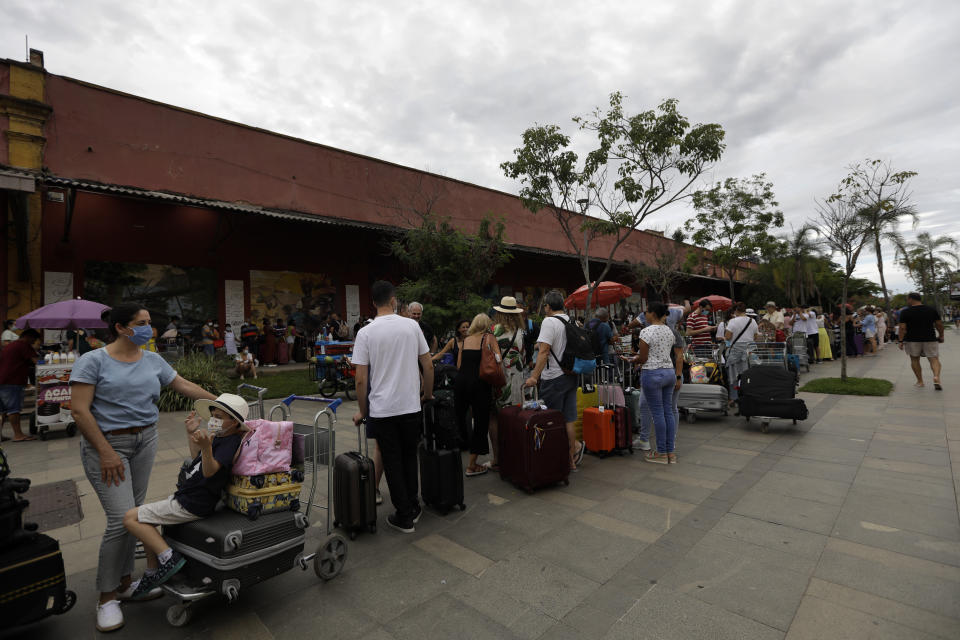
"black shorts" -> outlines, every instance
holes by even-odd
[[[806,338],[808,345],[815,348],[819,346],[819,333],[813,333],[811,334],[807,334]]]

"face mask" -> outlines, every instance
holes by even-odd
[[[139,325],[133,328],[133,335],[128,337],[135,345],[140,346],[146,345],[153,337],[152,328],[150,325]]]
[[[211,417],[208,421],[207,425],[207,429],[210,434],[214,434],[218,433],[222,430],[223,420],[215,417]]]

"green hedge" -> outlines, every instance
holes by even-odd
[[[838,378],[821,378],[812,380],[800,388],[800,392],[822,393],[844,395],[879,396],[888,396],[894,386],[892,382],[884,379],[848,377],[845,382]]]
[[[170,363],[180,376],[198,385],[202,388],[216,395],[227,392],[231,392],[235,387],[225,374],[223,359],[212,358],[202,353],[190,353]],[[162,388],[158,404],[161,411],[184,411],[192,408],[193,401],[175,391],[171,387],[167,386]]]

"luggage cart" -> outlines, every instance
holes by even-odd
[[[805,367],[806,371],[810,372],[810,363],[806,340],[807,334],[803,332],[793,332],[788,339],[789,349],[791,355],[797,356],[798,362],[798,368],[801,366]]]
[[[291,395],[269,411],[271,421],[277,411],[282,412],[284,421],[290,417],[290,405],[297,400],[325,403],[324,407],[316,413],[312,425],[294,423],[296,433],[309,429],[306,453],[312,462],[313,470],[309,484],[309,498],[301,503],[306,505],[304,511],[296,514],[297,526],[304,531],[308,528],[311,506],[326,510],[325,537],[313,553],[296,555],[293,566],[306,571],[311,562],[315,573],[322,580],[329,581],[340,573],[347,559],[347,542],[340,534],[331,532],[330,521],[330,497],[332,486],[332,465],[334,436],[335,412],[343,400]],[[179,601],[166,609],[166,620],[171,626],[182,627],[189,623],[193,616],[193,604],[221,592],[206,585],[190,584],[175,577],[162,585],[163,590]],[[326,505],[314,503],[318,473],[316,467],[323,453],[320,449],[320,441],[329,442],[327,477],[328,481]],[[222,594],[231,604],[239,598],[239,580],[234,584],[224,584]],[[188,556],[190,562],[202,562],[202,559]],[[325,427],[320,426],[324,419],[327,423]]]
[[[264,397],[268,388],[259,387],[249,384],[240,384],[237,388],[237,394],[245,399],[249,407],[248,420],[261,419],[266,417],[264,402]]]
[[[707,412],[718,413],[724,416],[728,415],[728,401],[729,395],[727,390],[725,368],[721,365],[719,347],[713,344],[699,344],[687,343],[684,356],[685,361],[692,366],[704,366],[710,381],[703,383],[683,383],[678,398],[678,408],[687,422],[692,424],[696,422],[698,414]]]
[[[774,365],[788,368],[787,361],[787,347],[786,343],[774,342],[756,342],[749,348],[748,359],[749,366],[760,365]]]

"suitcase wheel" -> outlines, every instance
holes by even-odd
[[[38,431],[37,425],[33,424],[32,423],[29,427],[29,433],[32,435],[37,435]]]
[[[296,469],[291,472],[291,479],[296,483],[302,483],[304,480],[304,471]]]
[[[565,478],[564,481],[563,480],[565,486],[569,486],[570,482],[569,483],[569,478]]]
[[[247,515],[250,520],[257,520],[261,513],[262,507],[259,503],[254,503],[249,506],[247,510]]]
[[[340,573],[345,563],[347,556],[347,544],[343,537],[338,534],[331,534],[324,540],[318,548],[314,560],[314,570],[317,576],[325,581],[333,578]]]
[[[761,424],[761,432],[764,433],[768,433],[769,431],[769,421],[762,421]]]
[[[189,623],[193,616],[193,610],[189,603],[182,603],[172,605],[166,609],[166,619],[169,624],[174,627],[183,627]]]
[[[793,419],[793,425],[796,425],[797,423],[797,419]]]
[[[48,430],[44,430],[39,433],[40,440],[45,442],[48,438]]]
[[[64,603],[59,613],[62,614],[67,612],[73,607],[76,602],[77,598],[75,592],[66,589],[65,594]]]

